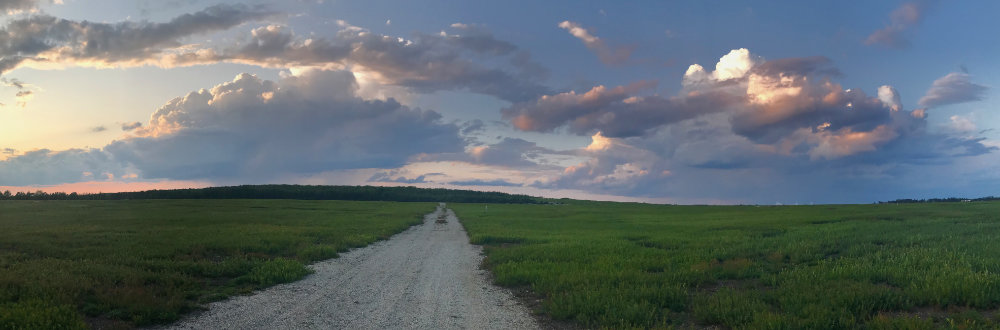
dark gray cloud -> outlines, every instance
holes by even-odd
[[[181,46],[180,39],[192,35],[228,29],[248,21],[257,20],[276,15],[265,7],[237,4],[219,4],[195,13],[182,15],[162,24],[146,21],[136,22],[103,23],[67,20],[46,15],[35,15],[9,21],[0,31],[0,39],[6,40],[0,46],[0,74],[8,71],[26,60],[46,61],[88,60],[103,63],[141,62],[159,57],[164,50]]]
[[[926,15],[926,13],[936,1],[932,0],[918,0],[905,2],[890,13],[889,18],[890,22],[884,28],[877,30],[868,36],[865,41],[865,45],[881,45],[886,47],[900,49],[910,47],[910,42],[906,37],[907,31],[911,29],[922,21]]]
[[[919,101],[919,105],[926,107],[936,107],[953,104],[983,100],[985,92],[990,88],[977,84],[971,81],[971,76],[966,73],[953,72],[934,81],[931,87]]]
[[[416,154],[460,152],[465,145],[455,124],[441,123],[439,114],[432,111],[408,108],[393,100],[364,100],[355,96],[358,87],[353,74],[341,71],[309,71],[277,82],[264,80],[248,74],[242,74],[232,81],[171,100],[153,114],[148,124],[134,130],[134,136],[114,141],[102,149],[65,152],[48,152],[10,158],[0,163],[0,172],[22,173],[23,179],[5,176],[0,185],[81,181],[80,172],[120,174],[122,168],[129,168],[144,179],[191,179],[208,180],[247,179],[264,180],[290,174],[310,174],[341,169],[372,168],[395,168],[403,165]],[[19,170],[21,164],[52,162],[49,172]],[[68,159],[99,157],[102,162],[92,162],[94,166],[80,166],[82,160],[62,161]],[[58,169],[69,174],[44,177]]]
[[[144,125],[140,122],[136,121],[137,122],[126,123],[122,123],[121,126],[121,130],[124,131],[128,132],[142,127]]]
[[[460,23],[455,23],[450,26],[461,32],[461,35],[445,35],[448,42],[478,53],[499,56],[509,55],[519,51],[518,47],[508,42],[496,39],[490,31],[480,26]]]
[[[411,179],[401,176],[396,177],[392,177],[386,176],[386,172],[381,172],[375,174],[366,181],[371,182],[383,182],[406,183],[425,183],[428,181],[425,181],[426,176],[424,175],[417,176],[416,178]]]
[[[461,129],[461,133],[464,135],[468,135],[485,130],[485,124],[482,120],[478,119],[474,119],[466,122],[462,124]]]
[[[584,93],[578,94],[574,91],[553,95],[548,95],[533,101],[514,104],[501,110],[503,117],[511,122],[516,128],[526,131],[550,132],[564,126],[572,133],[580,135],[591,135],[600,130],[605,136],[616,137],[639,136],[651,129],[701,115],[725,110],[742,99],[738,96],[724,91],[706,91],[683,97],[635,96],[636,92],[655,85],[651,82],[639,82],[626,86],[620,86],[610,89],[603,86],[597,86]]]
[[[29,58],[24,56],[5,54],[0,57],[0,74],[10,71],[14,69],[19,65]]]
[[[6,14],[9,12],[17,12],[22,11],[34,9],[37,4],[37,0],[0,0],[0,14]]]

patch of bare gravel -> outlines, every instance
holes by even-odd
[[[442,204],[436,211],[425,216],[424,222],[386,240],[342,254],[338,258],[310,265],[315,273],[297,282],[275,286],[252,294],[210,304],[208,311],[194,315],[167,328],[172,329],[467,329],[537,329],[538,325],[525,307],[518,303],[509,291],[492,285],[485,270],[479,268],[482,258],[481,247],[469,244],[466,232],[452,211],[444,208]]]

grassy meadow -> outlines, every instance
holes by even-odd
[[[573,201],[562,205],[513,205],[449,204],[463,221],[473,243],[486,245],[487,265],[499,285],[528,289],[542,301],[539,310],[552,318],[588,328],[665,328],[709,327],[767,329],[843,329],[997,328],[1000,322],[1000,202],[759,207],[753,206],[674,206]]]
[[[311,272],[304,265],[314,261],[335,257],[340,252],[386,238],[422,221],[422,215],[434,210],[434,203],[268,200],[119,200],[115,201],[0,201],[0,329],[67,329],[92,327],[117,328],[167,323],[207,302],[277,284],[297,280]]]

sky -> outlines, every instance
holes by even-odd
[[[884,1],[857,3],[837,1],[504,1],[500,2],[404,1],[0,0],[0,190],[102,192],[247,184],[399,185],[500,191],[550,197],[688,204],[775,204],[866,203],[904,198],[1000,196],[1000,103],[995,86],[1000,86],[1000,43],[996,42],[1000,1]]]

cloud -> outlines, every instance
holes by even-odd
[[[429,183],[425,179],[431,176],[439,176],[444,175],[439,173],[432,173],[420,175],[412,179],[399,175],[400,170],[392,170],[388,171],[377,172],[366,181],[371,182],[380,182],[403,183],[409,184],[420,183]]]
[[[482,120],[478,119],[474,119],[461,124],[461,131],[462,135],[468,135],[483,131],[485,130],[486,124]]]
[[[121,125],[121,130],[124,131],[129,132],[140,128],[144,125],[140,122],[136,121],[137,122],[123,123]]]
[[[777,201],[822,202],[868,202],[894,196],[904,189],[914,188],[908,182],[927,175],[928,166],[939,166],[953,162],[958,157],[980,157],[997,150],[984,145],[981,138],[958,138],[917,130],[905,131],[905,135],[889,139],[886,134],[902,131],[879,128],[856,135],[844,134],[815,135],[814,146],[784,154],[767,145],[758,144],[731,132],[726,113],[716,113],[687,120],[661,128],[649,135],[624,138],[610,138],[595,136],[592,143],[579,151],[590,158],[533,182],[532,186],[544,189],[580,189],[596,193],[643,197],[669,196],[693,199],[719,199],[733,201],[773,203]]]
[[[691,64],[684,74],[682,81],[683,86],[690,89],[697,89],[705,85],[712,86],[721,81],[743,78],[752,69],[760,64],[764,60],[757,56],[751,55],[747,48],[733,49],[717,62],[714,71],[708,72],[700,64]],[[783,61],[758,68],[766,73],[783,72],[786,67],[792,67],[796,70],[806,69],[822,63],[821,58],[809,58],[805,59],[787,59]]]
[[[878,88],[877,92],[877,96],[884,106],[894,111],[899,111],[902,109],[901,98],[898,92],[893,86],[883,85]]]
[[[740,96],[722,90],[706,90],[683,96],[669,97],[655,95],[645,96],[635,95],[640,91],[655,86],[654,82],[640,81],[629,85],[610,88],[603,86],[597,86],[584,93],[569,92],[543,96],[534,101],[515,104],[501,110],[503,117],[511,122],[516,128],[526,131],[551,132],[565,126],[569,132],[579,135],[591,135],[599,131],[609,137],[624,137],[642,135],[655,128],[702,115],[725,110],[739,101]]]
[[[849,127],[845,127],[835,132],[824,130],[808,135],[806,140],[817,145],[808,152],[809,157],[814,160],[819,158],[832,159],[838,158],[862,152],[868,152],[876,150],[877,146],[897,138],[901,134],[886,125],[880,125],[869,131],[861,131],[855,132],[853,128]]]
[[[965,116],[954,115],[948,118],[950,121],[948,125],[948,128],[958,133],[962,134],[966,134],[977,131],[977,126],[969,117]]]
[[[934,81],[931,87],[926,93],[918,102],[922,107],[938,107],[953,104],[969,102],[982,100],[988,87],[971,82],[971,76],[966,73],[952,72]]]
[[[696,64],[691,65],[681,80],[682,90],[675,96],[642,96],[642,88],[596,86],[586,93],[569,92],[543,96],[532,102],[519,103],[503,110],[504,117],[521,130],[552,131],[564,128],[577,135],[591,135],[592,143],[573,152],[586,160],[532,182],[531,186],[549,189],[583,189],[588,191],[635,196],[670,196],[732,198],[751,196],[755,200],[767,194],[747,187],[774,186],[768,193],[782,193],[785,199],[797,199],[795,192],[814,194],[826,186],[850,183],[850,187],[872,187],[871,183],[900,177],[901,169],[950,162],[959,157],[975,157],[997,151],[966,126],[961,135],[927,130],[926,109],[905,110],[899,91],[888,85],[878,87],[873,97],[858,89],[845,89],[833,80],[841,74],[826,57],[811,57],[765,60],[739,48],[721,57],[713,71]],[[649,106],[650,111],[638,111],[637,103]],[[844,200],[857,201],[858,196],[838,196]],[[965,123],[957,118],[952,126]],[[801,187],[806,182],[817,186]],[[620,127],[633,127],[630,132]]]
[[[99,149],[73,149],[61,151],[54,151],[46,149],[41,149],[27,152],[0,161],[0,185],[12,186],[35,185],[47,185],[71,182],[91,181],[98,177],[117,176],[125,173],[125,167],[113,159],[111,155]]]
[[[15,96],[17,104],[21,109],[27,107],[28,102],[34,98],[35,93],[30,90],[21,90],[16,93]]]
[[[590,31],[575,22],[569,21],[562,21],[558,26],[566,30],[572,35],[583,42],[586,47],[595,53],[602,62],[609,65],[617,65],[622,64],[628,61],[635,47],[611,47],[606,44],[603,39],[593,35]]]
[[[635,188],[640,179],[647,178],[650,174],[658,171],[662,174],[665,169],[659,168],[657,163],[659,159],[653,152],[627,144],[621,139],[607,138],[598,133],[592,136],[592,143],[581,151],[581,155],[589,157],[585,161],[566,167],[558,174],[545,180],[535,181],[532,186],[551,189],[583,189],[593,191],[609,191],[615,193],[627,194]]]
[[[165,51],[182,47],[181,39],[193,35],[228,29],[246,22],[273,16],[274,12],[258,6],[219,4],[192,14],[184,14],[164,23],[156,23],[145,21],[135,22],[103,23],[67,20],[42,14],[9,21],[0,31],[0,39],[6,40],[0,46],[0,75],[29,61],[41,65],[52,63],[71,63],[75,65],[107,66],[112,65],[138,65],[157,60]]]
[[[922,1],[910,1],[904,3],[890,13],[889,17],[890,23],[884,28],[877,30],[867,37],[864,43],[867,45],[881,45],[886,47],[900,49],[910,47],[910,42],[905,35],[906,31],[911,29],[920,23],[926,15],[926,12],[935,1],[929,0]]]
[[[4,77],[0,77],[0,84],[16,89],[15,98],[18,107],[25,108],[30,100],[34,98],[35,94],[34,90],[36,88],[15,78],[8,79]],[[1,102],[0,106],[4,106]]]
[[[472,148],[468,151],[468,155],[471,156],[471,162],[476,163],[512,167],[532,167],[538,165],[538,160],[543,154],[555,153],[555,151],[538,146],[536,143],[521,139],[508,137],[495,144],[489,145],[477,146]]]
[[[412,159],[413,161],[426,162],[453,162],[486,166],[496,169],[506,169],[524,171],[550,170],[560,168],[553,163],[565,158],[574,156],[572,152],[566,152],[542,147],[533,142],[518,138],[504,137],[498,143],[488,144],[480,142],[474,138],[466,137],[468,145],[463,152],[440,153],[434,154],[422,154]]]
[[[96,133],[103,132],[107,130],[107,127],[103,126],[99,126],[93,127],[90,129],[91,132]]]
[[[287,68],[292,67],[326,67],[345,68],[363,75],[382,85],[402,86],[417,92],[428,93],[443,90],[457,90],[489,95],[512,102],[531,99],[550,91],[538,81],[547,77],[547,71],[532,60],[529,54],[510,43],[496,39],[490,32],[478,26],[461,24],[452,26],[460,33],[417,34],[412,40],[379,34],[342,22],[340,31],[332,38],[301,38],[284,26],[270,25],[252,30],[252,38],[241,46],[230,49],[216,50],[206,49],[173,55],[163,61],[180,65],[226,61],[257,65]]]
[[[26,89],[26,84],[23,82],[15,78],[10,79],[4,78],[0,78],[0,83],[1,83],[6,86],[15,88],[19,90],[23,90]]]
[[[9,14],[30,10],[35,8],[37,0],[0,0],[0,12],[3,12]]]
[[[375,168],[395,168],[406,164],[409,158],[418,154],[460,152],[465,147],[456,125],[441,122],[439,113],[428,110],[412,109],[392,100],[365,100],[356,96],[357,82],[351,72],[311,70],[276,81],[269,81],[247,74],[241,74],[231,81],[173,99],[153,113],[148,124],[134,130],[131,136],[115,141],[100,149],[37,153],[13,157],[0,163],[0,172],[12,174],[0,180],[0,185],[32,184],[79,181],[81,172],[123,174],[122,168],[132,168],[142,179],[203,180],[222,182],[229,180],[266,180],[284,175],[309,174],[340,169]],[[22,164],[43,164],[39,168],[48,170],[33,170]]]
[[[459,186],[489,186],[512,187],[518,187],[523,185],[514,183],[501,179],[496,179],[494,180],[474,180],[456,181],[446,182],[449,184]]]
[[[45,15],[35,15],[10,21],[0,31],[0,39],[8,40],[0,46],[0,75],[24,65],[40,68],[55,68],[71,66],[115,67],[149,65],[169,67],[231,62],[269,67],[297,69],[303,67],[350,70],[380,85],[400,86],[423,94],[443,90],[458,90],[490,95],[512,102],[531,99],[551,91],[539,82],[547,77],[548,71],[533,60],[529,53],[508,42],[497,39],[481,25],[457,24],[450,28],[458,33],[417,34],[411,39],[379,34],[338,20],[340,30],[331,38],[311,36],[300,37],[284,26],[268,25],[251,30],[250,39],[236,45],[211,47],[181,42],[185,37],[228,29],[246,22],[262,20],[280,15],[264,6],[233,5],[220,4],[195,13],[182,15],[164,23],[140,22],[99,23],[67,20]]]
[[[747,139],[752,148],[765,149],[778,154],[807,156],[813,160],[837,158],[876,150],[880,146],[924,127],[922,112],[903,112],[898,92],[890,86],[880,86],[877,97],[870,97],[861,90],[845,89],[830,79],[840,74],[826,57],[791,58],[766,61],[744,49],[736,49],[721,57],[713,70],[709,71],[697,64],[691,65],[682,78],[682,91],[676,96],[640,95],[652,83],[642,82],[611,88],[597,86],[584,93],[569,92],[543,96],[531,102],[518,103],[502,110],[503,117],[520,130],[550,132],[565,127],[570,133],[615,138],[648,137],[665,128],[688,120],[722,114],[715,120],[728,120],[724,133]],[[729,160],[719,163],[704,158],[704,164],[728,164]]]

